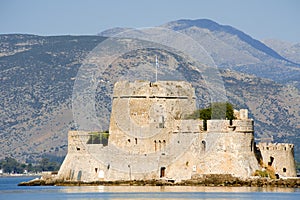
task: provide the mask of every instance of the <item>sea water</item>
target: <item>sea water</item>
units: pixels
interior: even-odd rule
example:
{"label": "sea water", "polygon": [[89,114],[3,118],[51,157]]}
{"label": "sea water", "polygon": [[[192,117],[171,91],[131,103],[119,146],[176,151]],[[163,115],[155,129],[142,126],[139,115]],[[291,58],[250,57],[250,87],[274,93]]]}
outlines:
{"label": "sea water", "polygon": [[300,188],[287,188],[269,187],[265,188],[253,187],[213,187],[191,186],[17,186],[18,182],[27,181],[32,179],[35,177],[0,177],[0,200],[10,199],[8,200],[27,199],[80,199],[84,200],[91,199],[120,200],[118,199],[133,199],[137,200],[142,199],[166,199],[164,200],[173,199],[183,200],[196,199],[211,199],[215,200],[220,199],[224,200],[231,199],[273,199],[271,200],[280,199],[300,199]]}

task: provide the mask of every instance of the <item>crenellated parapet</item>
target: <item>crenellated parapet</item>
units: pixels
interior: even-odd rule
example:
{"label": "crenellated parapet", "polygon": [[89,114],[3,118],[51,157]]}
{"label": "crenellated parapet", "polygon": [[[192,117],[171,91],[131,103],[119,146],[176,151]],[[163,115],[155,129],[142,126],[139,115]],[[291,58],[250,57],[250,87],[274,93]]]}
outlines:
{"label": "crenellated parapet", "polygon": [[257,146],[260,150],[265,151],[294,151],[294,144],[288,143],[259,143]]}
{"label": "crenellated parapet", "polygon": [[191,84],[183,81],[157,81],[159,82],[140,81],[130,82],[126,81],[122,81],[115,84],[114,89],[113,98],[151,98],[174,99],[196,99],[195,91]]}
{"label": "crenellated parapet", "polygon": [[207,123],[207,131],[210,132],[229,132],[252,133],[253,135],[254,131],[254,122],[253,120],[248,118],[248,110],[246,109],[242,109],[238,110],[234,110],[234,115],[236,119],[234,120],[228,120],[216,119],[208,120]]}
{"label": "crenellated parapet", "polygon": [[231,120],[233,121],[227,120],[208,120],[207,123],[207,132],[234,132],[249,133],[253,133],[254,131],[254,123],[252,119],[246,119],[244,120]]}
{"label": "crenellated parapet", "polygon": [[232,120],[232,125],[230,127],[236,132],[253,133],[254,131],[254,121],[251,119],[245,119],[243,120]]}

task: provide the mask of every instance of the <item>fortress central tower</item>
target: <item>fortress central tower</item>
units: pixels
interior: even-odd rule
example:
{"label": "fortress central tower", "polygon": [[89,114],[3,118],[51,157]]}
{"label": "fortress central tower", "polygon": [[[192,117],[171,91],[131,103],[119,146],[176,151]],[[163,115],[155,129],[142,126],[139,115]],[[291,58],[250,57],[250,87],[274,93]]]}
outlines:
{"label": "fortress central tower", "polygon": [[[109,129],[110,135],[109,144],[117,146],[123,150],[138,154],[147,154],[157,152],[172,142],[174,132],[180,132],[182,127],[182,118],[196,110],[195,94],[194,90],[190,84],[182,81],[171,81],[150,83],[143,81],[137,81],[133,83],[125,82],[119,82],[115,84],[112,106],[112,110]],[[190,124],[190,128],[183,131],[192,131],[192,128],[199,133],[199,127]]]}

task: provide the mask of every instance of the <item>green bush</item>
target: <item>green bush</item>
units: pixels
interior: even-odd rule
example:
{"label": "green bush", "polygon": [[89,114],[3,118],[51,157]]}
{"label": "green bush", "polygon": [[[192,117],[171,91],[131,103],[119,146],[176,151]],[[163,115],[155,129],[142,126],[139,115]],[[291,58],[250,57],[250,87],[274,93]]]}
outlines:
{"label": "green bush", "polygon": [[269,177],[269,175],[267,171],[268,170],[261,171],[263,170],[256,170],[254,174],[254,176],[265,177]]}
{"label": "green bush", "polygon": [[231,120],[235,119],[234,113],[234,109],[232,104],[228,102],[214,102],[216,103],[211,103],[209,107],[208,108],[200,109],[195,111],[191,114],[187,116],[186,115],[186,119],[200,119],[204,120],[204,130],[207,130],[207,120],[208,120],[212,119],[212,115],[213,115],[213,119],[223,119]]}

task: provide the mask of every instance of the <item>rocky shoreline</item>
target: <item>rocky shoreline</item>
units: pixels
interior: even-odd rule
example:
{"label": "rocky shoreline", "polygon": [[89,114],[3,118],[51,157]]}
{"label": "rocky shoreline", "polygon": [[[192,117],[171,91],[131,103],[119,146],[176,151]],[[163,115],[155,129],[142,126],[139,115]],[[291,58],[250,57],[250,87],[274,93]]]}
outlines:
{"label": "rocky shoreline", "polygon": [[300,188],[300,178],[273,179],[256,177],[244,179],[239,178],[228,175],[211,174],[209,175],[204,175],[187,180],[176,182],[173,180],[164,179],[154,180],[135,180],[103,181],[86,182],[82,181],[70,181],[54,179],[49,179],[39,178],[26,182],[22,182],[17,185],[19,186],[97,186],[101,185],[108,186],[118,186],[122,185],[127,186],[207,186],[214,187],[212,186],[225,187],[275,187],[296,188]]}

